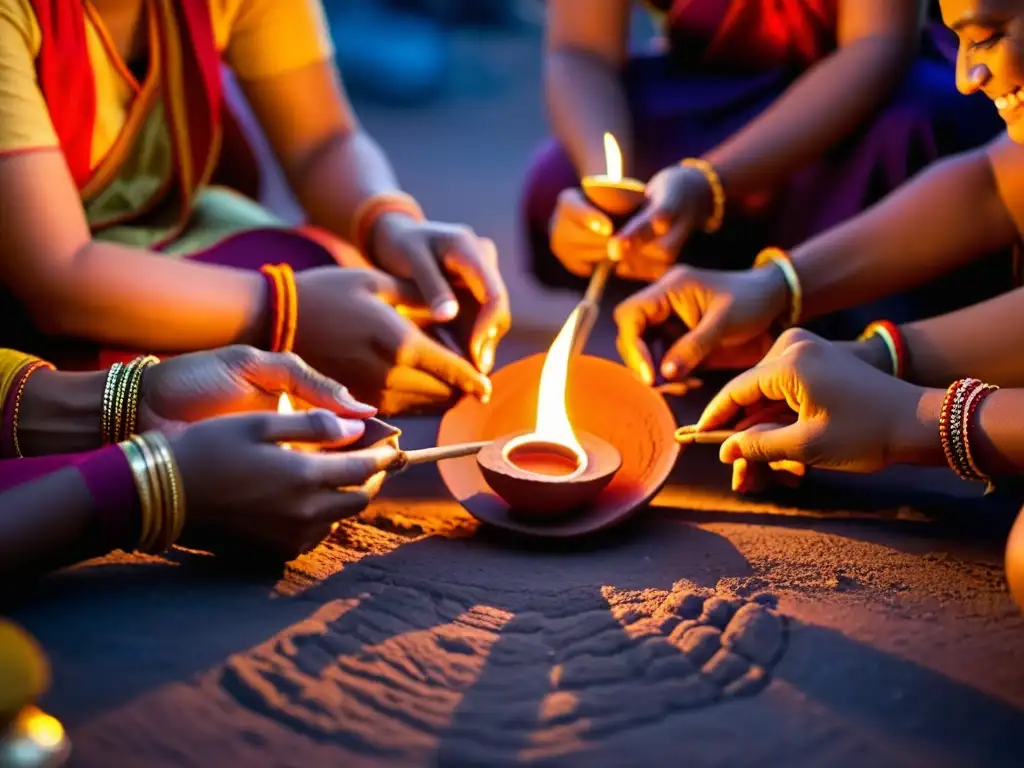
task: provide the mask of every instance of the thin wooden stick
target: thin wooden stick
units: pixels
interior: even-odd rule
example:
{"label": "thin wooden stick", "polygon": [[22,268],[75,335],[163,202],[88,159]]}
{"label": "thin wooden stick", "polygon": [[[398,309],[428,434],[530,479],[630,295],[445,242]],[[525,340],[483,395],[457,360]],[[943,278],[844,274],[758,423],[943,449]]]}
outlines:
{"label": "thin wooden stick", "polygon": [[408,466],[434,462],[474,455],[493,441],[476,442],[456,444],[445,446],[439,446],[400,452],[399,457],[391,468],[392,472],[400,471]]}
{"label": "thin wooden stick", "polygon": [[694,424],[688,426],[680,427],[675,433],[674,437],[677,442],[684,445],[693,444],[705,444],[709,445],[720,444],[737,433],[736,430],[710,430],[702,432],[697,432]]}

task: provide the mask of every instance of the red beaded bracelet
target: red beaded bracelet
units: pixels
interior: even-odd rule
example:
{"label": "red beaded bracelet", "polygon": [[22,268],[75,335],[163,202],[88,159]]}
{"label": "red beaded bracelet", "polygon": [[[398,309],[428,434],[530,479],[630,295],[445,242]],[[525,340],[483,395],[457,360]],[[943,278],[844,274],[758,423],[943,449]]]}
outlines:
{"label": "red beaded bracelet", "polygon": [[941,444],[949,467],[962,479],[977,482],[990,482],[990,478],[979,467],[971,451],[970,437],[980,405],[997,387],[972,378],[966,378],[953,382],[947,390],[940,412],[939,427]]}
{"label": "red beaded bracelet", "polygon": [[905,379],[907,363],[907,347],[904,335],[895,324],[887,320],[878,320],[869,324],[858,338],[859,341],[865,341],[875,336],[880,337],[887,347],[892,365],[892,373],[896,378]]}

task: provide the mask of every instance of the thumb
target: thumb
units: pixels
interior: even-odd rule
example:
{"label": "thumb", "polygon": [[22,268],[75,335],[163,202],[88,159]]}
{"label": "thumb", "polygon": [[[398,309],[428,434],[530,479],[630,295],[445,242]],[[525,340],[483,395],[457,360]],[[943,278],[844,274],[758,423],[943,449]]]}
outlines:
{"label": "thumb", "polygon": [[365,429],[365,423],[360,420],[343,419],[326,410],[318,409],[289,414],[266,413],[252,416],[258,431],[259,439],[267,443],[302,443],[338,447],[353,443],[361,437]]}
{"label": "thumb", "polygon": [[672,345],[663,357],[661,369],[663,376],[667,379],[673,379],[687,374],[701,364],[719,345],[725,333],[728,308],[723,304],[712,304],[702,316],[696,325]]}
{"label": "thumb", "polygon": [[435,255],[427,243],[418,239],[407,246],[412,277],[431,313],[432,319],[436,322],[442,323],[450,321],[458,315],[459,305],[450,285],[441,268]]}
{"label": "thumb", "polygon": [[807,444],[807,426],[798,422],[790,425],[762,423],[729,437],[720,448],[720,460],[724,463],[731,464],[740,459],[758,463],[768,463],[785,461],[802,462],[803,447]]}
{"label": "thumb", "polygon": [[286,392],[316,408],[326,409],[340,416],[359,418],[368,418],[376,414],[376,408],[356,400],[344,386],[316,371],[297,355],[290,353],[263,353],[247,371],[246,375],[253,385],[267,392]]}

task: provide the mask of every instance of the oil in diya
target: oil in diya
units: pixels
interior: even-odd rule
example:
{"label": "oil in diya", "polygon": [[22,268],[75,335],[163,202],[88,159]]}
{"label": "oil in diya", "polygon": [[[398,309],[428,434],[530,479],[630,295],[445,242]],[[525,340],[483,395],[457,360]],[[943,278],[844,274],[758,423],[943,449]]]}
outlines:
{"label": "oil in diya", "polygon": [[542,368],[535,426],[532,431],[508,435],[494,441],[477,453],[477,461],[485,480],[492,490],[508,504],[513,514],[520,517],[556,517],[583,510],[608,484],[621,466],[621,456],[615,447],[594,435],[575,432],[569,419],[565,401],[569,360],[579,315],[576,309],[569,317],[549,349]]}

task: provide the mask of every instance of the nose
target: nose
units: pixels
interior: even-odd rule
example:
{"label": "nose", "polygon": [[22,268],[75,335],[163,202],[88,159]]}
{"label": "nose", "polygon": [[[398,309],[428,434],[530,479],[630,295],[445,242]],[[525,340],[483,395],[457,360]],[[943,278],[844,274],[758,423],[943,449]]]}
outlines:
{"label": "nose", "polygon": [[991,80],[992,74],[987,65],[983,64],[968,65],[958,58],[956,76],[957,88],[964,95],[970,95],[983,88]]}

